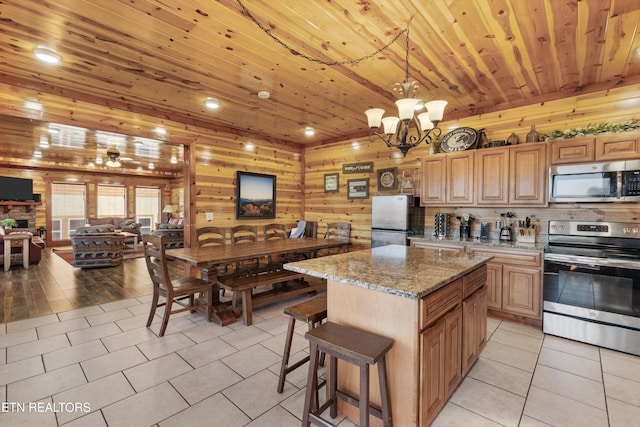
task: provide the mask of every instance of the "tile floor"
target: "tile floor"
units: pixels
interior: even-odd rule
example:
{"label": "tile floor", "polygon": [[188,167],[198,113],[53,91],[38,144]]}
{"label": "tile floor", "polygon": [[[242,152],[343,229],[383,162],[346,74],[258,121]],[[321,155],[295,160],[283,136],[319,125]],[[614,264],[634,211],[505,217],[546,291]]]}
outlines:
{"label": "tile floor", "polygon": [[[181,426],[186,424],[230,427],[241,426],[300,426],[306,370],[302,368],[289,374],[283,395],[275,392],[287,320],[281,310],[293,301],[256,310],[254,326],[246,327],[240,322],[224,328],[208,323],[200,313],[172,317],[165,337],[157,338],[160,316],[148,330],[145,325],[150,297],[126,300],[0,325],[0,403],[0,426]],[[543,334],[534,328],[489,318],[488,329],[490,339],[479,360],[435,422],[434,426],[640,426],[640,358]],[[292,348],[299,358],[306,352],[305,325],[300,325]],[[341,427],[354,426],[347,419],[337,419]],[[27,402],[27,406],[19,407],[17,402]]]}

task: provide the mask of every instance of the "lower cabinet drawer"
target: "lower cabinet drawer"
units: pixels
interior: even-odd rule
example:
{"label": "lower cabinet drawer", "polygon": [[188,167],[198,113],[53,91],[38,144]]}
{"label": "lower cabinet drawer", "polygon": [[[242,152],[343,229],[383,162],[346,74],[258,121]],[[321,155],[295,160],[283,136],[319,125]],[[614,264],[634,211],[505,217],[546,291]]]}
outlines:
{"label": "lower cabinet drawer", "polygon": [[485,284],[487,279],[487,268],[486,264],[482,266],[463,277],[463,299],[468,297]]}
{"label": "lower cabinet drawer", "polygon": [[424,329],[452,309],[462,302],[463,278],[459,278],[453,282],[434,292],[429,294],[420,300],[420,328]]}

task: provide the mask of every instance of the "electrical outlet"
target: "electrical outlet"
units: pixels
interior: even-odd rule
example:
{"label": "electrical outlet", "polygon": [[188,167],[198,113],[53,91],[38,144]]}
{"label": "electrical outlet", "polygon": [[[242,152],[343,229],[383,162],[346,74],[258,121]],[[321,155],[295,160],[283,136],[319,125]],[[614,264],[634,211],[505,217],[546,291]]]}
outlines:
{"label": "electrical outlet", "polygon": [[212,212],[207,212],[206,211],[205,216],[206,221],[212,221],[214,218],[214,213]]}

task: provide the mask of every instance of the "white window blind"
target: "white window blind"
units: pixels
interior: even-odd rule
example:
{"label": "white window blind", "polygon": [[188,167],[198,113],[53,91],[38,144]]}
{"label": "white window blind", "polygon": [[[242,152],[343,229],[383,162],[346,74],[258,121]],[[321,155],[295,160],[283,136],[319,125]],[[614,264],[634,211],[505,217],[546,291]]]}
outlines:
{"label": "white window blind", "polygon": [[98,185],[97,190],[97,209],[98,217],[126,217],[126,186],[106,185]]}
{"label": "white window blind", "polygon": [[155,226],[154,222],[160,222],[161,212],[160,199],[160,188],[156,187],[135,187],[136,201],[136,218],[143,226],[141,232],[144,234],[152,231],[153,227]]}
{"label": "white window blind", "polygon": [[66,239],[70,232],[77,227],[78,222],[74,220],[74,226],[71,230],[69,226],[71,219],[81,219],[83,223],[86,216],[86,185],[84,184],[52,183],[51,205],[52,215],[52,240],[61,240],[64,236]]}

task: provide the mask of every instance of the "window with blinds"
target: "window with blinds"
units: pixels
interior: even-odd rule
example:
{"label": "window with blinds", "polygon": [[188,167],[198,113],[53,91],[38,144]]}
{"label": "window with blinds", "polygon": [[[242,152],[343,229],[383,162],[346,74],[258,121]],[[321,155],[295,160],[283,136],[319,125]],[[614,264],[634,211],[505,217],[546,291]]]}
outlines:
{"label": "window with blinds", "polygon": [[97,185],[97,213],[98,217],[120,217],[125,218],[127,215],[127,211],[126,207],[127,203],[126,196],[126,187],[118,185]]}
{"label": "window with blinds", "polygon": [[150,233],[155,227],[155,222],[161,222],[161,204],[160,189],[157,187],[135,187],[136,207],[136,219],[141,225],[141,233],[143,234]]}
{"label": "window with blinds", "polygon": [[86,214],[86,184],[52,183],[51,205],[52,225],[53,229],[51,235],[52,240],[58,240],[67,239],[72,232],[79,226],[84,225]]}

